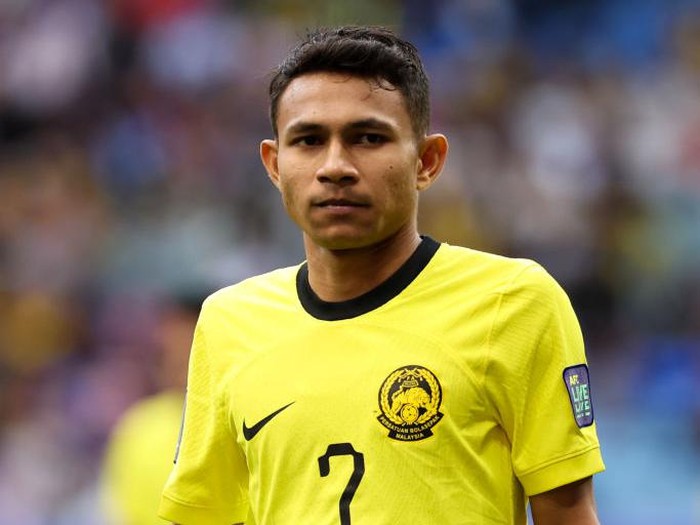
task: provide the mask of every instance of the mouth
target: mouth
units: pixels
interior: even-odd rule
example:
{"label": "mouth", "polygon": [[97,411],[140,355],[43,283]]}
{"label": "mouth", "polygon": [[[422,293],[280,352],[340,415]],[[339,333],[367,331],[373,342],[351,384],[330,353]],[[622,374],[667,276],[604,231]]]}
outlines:
{"label": "mouth", "polygon": [[364,201],[340,198],[334,198],[332,199],[327,199],[319,201],[313,204],[315,207],[324,208],[362,208],[367,207],[370,205]]}

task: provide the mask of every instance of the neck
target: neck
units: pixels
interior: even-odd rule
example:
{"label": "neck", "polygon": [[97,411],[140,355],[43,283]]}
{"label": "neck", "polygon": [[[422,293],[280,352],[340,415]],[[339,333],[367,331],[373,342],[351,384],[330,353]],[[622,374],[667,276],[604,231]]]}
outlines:
{"label": "neck", "polygon": [[361,248],[342,250],[332,250],[321,247],[305,236],[305,246],[307,258],[309,282],[312,289],[320,299],[330,302],[338,302],[355,298],[373,289],[384,281],[400,268],[413,253],[422,240],[416,230],[400,232],[376,244]]}

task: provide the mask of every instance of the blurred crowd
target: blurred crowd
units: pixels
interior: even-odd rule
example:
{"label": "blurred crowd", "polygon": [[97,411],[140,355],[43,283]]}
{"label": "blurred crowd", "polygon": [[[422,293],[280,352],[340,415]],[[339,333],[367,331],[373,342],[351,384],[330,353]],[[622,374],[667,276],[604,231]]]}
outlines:
{"label": "blurred crowd", "polygon": [[1,0],[0,5],[0,525],[92,525],[121,522],[103,511],[100,497],[107,443],[120,419],[135,403],[168,389],[182,390],[184,367],[172,365],[172,353],[187,355],[190,325],[173,331],[173,312],[220,287],[279,265],[295,264],[303,258],[299,235],[288,221],[258,159],[258,142],[270,135],[266,91],[271,69],[305,29],[321,24],[368,23],[390,25],[419,46],[432,81],[433,127],[450,137],[450,157],[442,179],[421,198],[421,230],[443,241],[540,261],[566,288],[580,316],[588,347],[599,428],[608,469],[596,487],[604,524],[700,523],[700,307],[700,0],[357,0],[352,2],[312,0]]}

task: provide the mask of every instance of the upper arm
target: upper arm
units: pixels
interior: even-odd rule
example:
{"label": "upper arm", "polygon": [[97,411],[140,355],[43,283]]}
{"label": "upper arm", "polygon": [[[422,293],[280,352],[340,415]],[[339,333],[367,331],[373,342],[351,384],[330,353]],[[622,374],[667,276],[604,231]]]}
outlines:
{"label": "upper arm", "polygon": [[514,278],[502,294],[490,333],[488,363],[484,381],[486,396],[511,444],[511,460],[514,472],[528,495],[538,494],[604,470],[591,409],[589,418],[577,418],[576,405],[572,402],[565,370],[581,369],[581,382],[588,389],[587,365],[583,341],[577,319],[566,293],[551,276],[538,265],[529,265]]}
{"label": "upper arm", "polygon": [[213,343],[207,339],[205,306],[195,331],[189,363],[187,394],[181,435],[172,472],[163,490],[158,511],[159,516],[174,523],[182,523],[186,525],[206,523],[235,523],[227,520],[242,520],[247,514],[247,468],[242,451],[238,445],[230,423],[221,385],[227,368],[217,350],[222,346],[215,338]]}
{"label": "upper arm", "polygon": [[530,504],[535,525],[599,525],[594,497],[592,478],[588,477],[583,479],[530,497]]}

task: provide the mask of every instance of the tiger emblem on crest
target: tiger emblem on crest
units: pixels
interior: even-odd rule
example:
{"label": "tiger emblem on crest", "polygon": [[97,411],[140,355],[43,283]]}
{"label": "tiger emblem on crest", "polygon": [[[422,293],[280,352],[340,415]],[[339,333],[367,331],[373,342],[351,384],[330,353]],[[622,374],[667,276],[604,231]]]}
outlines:
{"label": "tiger emblem on crest", "polygon": [[442,388],[436,376],[427,368],[417,365],[408,365],[397,369],[388,376],[381,385],[379,392],[379,406],[381,413],[377,418],[380,423],[389,430],[389,437],[401,441],[418,441],[429,437],[433,435],[431,428],[439,422],[443,415],[439,410],[442,402]]}

